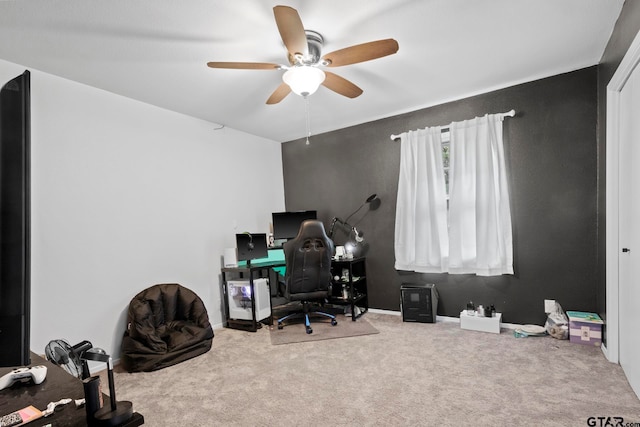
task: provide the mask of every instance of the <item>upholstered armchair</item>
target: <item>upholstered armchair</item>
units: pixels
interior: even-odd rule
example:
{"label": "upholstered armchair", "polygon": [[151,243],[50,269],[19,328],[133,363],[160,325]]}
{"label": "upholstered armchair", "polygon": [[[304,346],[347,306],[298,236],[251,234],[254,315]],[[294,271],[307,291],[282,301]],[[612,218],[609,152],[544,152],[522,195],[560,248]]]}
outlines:
{"label": "upholstered armchair", "polygon": [[151,371],[170,366],[204,353],[210,350],[214,335],[205,306],[199,296],[189,289],[178,284],[158,284],[141,291],[131,300],[128,310],[127,328],[124,334],[122,345],[122,364],[127,371]]}

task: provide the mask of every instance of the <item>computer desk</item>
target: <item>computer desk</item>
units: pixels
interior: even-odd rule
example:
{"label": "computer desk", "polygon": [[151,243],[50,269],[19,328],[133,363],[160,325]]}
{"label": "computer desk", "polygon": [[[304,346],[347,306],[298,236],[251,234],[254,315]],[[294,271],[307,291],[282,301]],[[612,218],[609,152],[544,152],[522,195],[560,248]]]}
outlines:
{"label": "computer desk", "polygon": [[[40,427],[50,425],[54,426],[77,427],[87,427],[86,407],[77,408],[74,401],[84,398],[84,388],[81,380],[73,376],[60,367],[31,352],[31,366],[43,365],[47,367],[47,373],[45,381],[37,385],[30,383],[15,383],[10,387],[0,391],[0,416],[12,413],[31,405],[44,412],[49,402],[56,402],[64,398],[71,398],[72,402],[59,406],[52,415],[29,422],[27,426]],[[141,414],[134,412],[132,419],[121,426],[138,426],[144,424],[144,418]],[[12,371],[12,368],[0,368],[0,376]],[[110,400],[107,395],[103,393],[103,402],[108,405]],[[105,383],[104,387],[109,388]]]}
{"label": "computer desk", "polygon": [[[260,328],[260,319],[256,319],[256,305],[254,287],[254,276],[267,277],[270,300],[270,314],[267,319],[269,325],[273,325],[273,311],[271,283],[278,283],[271,280],[271,276],[275,268],[286,267],[286,259],[260,259],[260,260],[236,267],[225,267],[221,269],[222,274],[223,294],[225,307],[226,327],[254,332]],[[347,259],[332,259],[332,276],[340,276],[342,278],[333,285],[341,285],[345,288],[346,296],[329,295],[329,303],[334,305],[349,306],[353,322],[367,312],[369,307],[366,277],[366,257]],[[240,279],[248,280],[251,288],[251,309],[252,313],[251,320],[229,319],[229,307],[227,283],[229,274],[237,275]],[[355,308],[358,306],[359,313]],[[346,271],[346,275],[341,274]]]}

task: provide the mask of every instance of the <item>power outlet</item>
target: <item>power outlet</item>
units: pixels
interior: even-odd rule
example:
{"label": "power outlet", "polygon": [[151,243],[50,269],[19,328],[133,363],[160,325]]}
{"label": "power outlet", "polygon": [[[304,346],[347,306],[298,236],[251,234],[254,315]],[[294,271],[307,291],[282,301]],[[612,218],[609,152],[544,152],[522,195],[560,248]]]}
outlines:
{"label": "power outlet", "polygon": [[551,300],[545,299],[544,302],[545,309],[545,313],[548,314],[552,312],[555,308],[555,304],[556,304],[555,300]]}

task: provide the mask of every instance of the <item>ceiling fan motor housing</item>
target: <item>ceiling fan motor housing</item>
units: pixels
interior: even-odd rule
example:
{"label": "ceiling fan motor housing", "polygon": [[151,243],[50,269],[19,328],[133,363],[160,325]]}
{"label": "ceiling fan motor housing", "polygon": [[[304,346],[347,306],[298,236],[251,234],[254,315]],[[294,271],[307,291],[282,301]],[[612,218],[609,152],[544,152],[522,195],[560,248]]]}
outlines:
{"label": "ceiling fan motor housing", "polygon": [[315,31],[309,30],[305,30],[308,47],[308,54],[306,55],[297,54],[293,55],[289,55],[289,60],[292,65],[305,65],[309,66],[316,65],[328,65],[320,62],[322,49],[324,42],[324,40],[321,34]]}

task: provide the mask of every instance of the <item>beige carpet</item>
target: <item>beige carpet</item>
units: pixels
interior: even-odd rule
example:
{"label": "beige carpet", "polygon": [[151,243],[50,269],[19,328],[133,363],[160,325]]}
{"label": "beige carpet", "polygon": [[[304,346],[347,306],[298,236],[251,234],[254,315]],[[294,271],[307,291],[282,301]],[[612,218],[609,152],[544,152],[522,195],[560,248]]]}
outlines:
{"label": "beige carpet", "polygon": [[150,426],[388,426],[588,426],[591,417],[624,417],[624,423],[640,423],[640,401],[631,389],[620,366],[607,361],[599,349],[550,338],[514,338],[512,331],[494,334],[463,330],[455,323],[418,324],[402,322],[401,317],[370,312],[362,316],[380,333],[344,338],[272,346],[268,327],[254,333],[229,329],[216,330],[212,351],[175,366],[151,373],[115,373],[118,400],[129,400]]}
{"label": "beige carpet", "polygon": [[313,330],[312,334],[307,334],[302,319],[296,321],[292,321],[283,328],[279,330],[275,325],[269,328],[271,343],[275,345],[313,341],[351,337],[379,333],[379,331],[368,322],[364,316],[353,322],[350,316],[337,315],[338,325],[332,326],[328,320],[322,319],[317,321],[311,320],[311,326]]}

